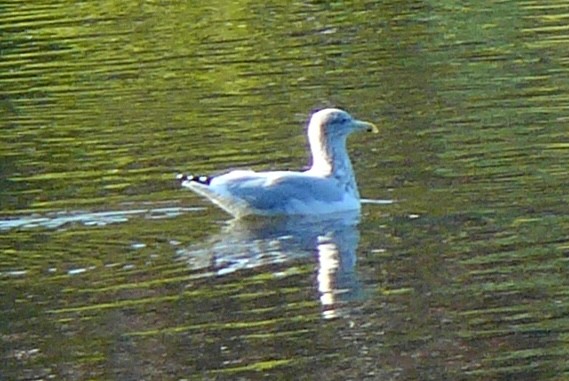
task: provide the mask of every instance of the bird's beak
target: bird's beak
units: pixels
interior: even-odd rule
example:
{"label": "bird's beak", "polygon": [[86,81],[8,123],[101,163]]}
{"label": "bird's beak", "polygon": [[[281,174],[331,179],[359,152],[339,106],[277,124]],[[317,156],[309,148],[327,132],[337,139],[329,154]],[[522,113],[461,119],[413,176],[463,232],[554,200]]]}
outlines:
{"label": "bird's beak", "polygon": [[374,124],[369,122],[357,120],[354,121],[354,125],[356,128],[356,130],[369,132],[378,133],[379,131],[378,127]]}

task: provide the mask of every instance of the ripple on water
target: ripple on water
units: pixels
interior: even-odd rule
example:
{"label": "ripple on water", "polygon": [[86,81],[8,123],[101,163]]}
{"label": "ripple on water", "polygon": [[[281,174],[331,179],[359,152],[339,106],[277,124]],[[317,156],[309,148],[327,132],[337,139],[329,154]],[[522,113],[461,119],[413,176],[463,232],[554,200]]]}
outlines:
{"label": "ripple on water", "polygon": [[112,211],[98,212],[65,212],[49,213],[44,216],[33,215],[10,219],[0,220],[0,231],[4,230],[21,229],[33,229],[37,228],[56,229],[71,224],[80,224],[86,226],[105,226],[110,224],[123,223],[134,217],[141,217],[149,219],[155,219],[172,218],[184,213],[202,210],[204,208],[189,208],[174,207],[170,208],[139,209],[131,210]]}

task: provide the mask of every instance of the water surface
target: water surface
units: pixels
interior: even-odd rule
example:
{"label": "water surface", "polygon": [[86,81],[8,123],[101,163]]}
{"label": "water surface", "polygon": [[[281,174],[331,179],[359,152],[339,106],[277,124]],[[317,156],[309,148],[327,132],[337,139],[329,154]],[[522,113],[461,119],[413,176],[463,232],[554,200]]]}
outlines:
{"label": "water surface", "polygon": [[[488,380],[560,380],[569,377],[569,258],[569,128],[569,63],[566,52],[569,6],[553,1],[494,1],[483,6],[454,3],[399,2],[218,4],[202,3],[15,1],[0,6],[0,125],[4,134],[0,142],[0,379],[109,379],[132,380],[173,379]],[[349,143],[364,202],[361,216],[322,221],[235,221],[200,198],[176,187],[176,172],[215,173],[237,167],[260,169],[300,169],[308,163],[303,128],[311,110],[327,106],[344,107],[358,118],[375,121],[381,128],[380,136],[354,136]]]}

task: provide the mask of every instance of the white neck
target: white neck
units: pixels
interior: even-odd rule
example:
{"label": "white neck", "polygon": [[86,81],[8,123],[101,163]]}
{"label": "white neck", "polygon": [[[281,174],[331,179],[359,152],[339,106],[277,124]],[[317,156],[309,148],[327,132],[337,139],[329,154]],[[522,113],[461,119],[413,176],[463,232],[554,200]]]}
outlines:
{"label": "white neck", "polygon": [[345,189],[348,192],[359,199],[359,194],[351,162],[346,149],[346,144],[347,136],[336,137],[334,140],[322,133],[319,128],[314,130],[309,130],[309,141],[312,154],[312,165],[309,171],[320,176],[335,178]]}

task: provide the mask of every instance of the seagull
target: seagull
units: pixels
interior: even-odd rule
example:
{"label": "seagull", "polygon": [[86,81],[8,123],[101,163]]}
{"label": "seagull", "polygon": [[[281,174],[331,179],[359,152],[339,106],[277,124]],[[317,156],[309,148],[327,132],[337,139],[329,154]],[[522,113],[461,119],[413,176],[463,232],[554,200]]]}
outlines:
{"label": "seagull", "polygon": [[288,171],[279,171],[257,172],[250,170],[235,170],[220,176],[190,176],[180,173],[177,178],[181,185],[206,198],[236,218],[252,215],[270,216],[289,215],[323,215],[361,210],[360,197],[353,169],[346,148],[346,140],[351,133],[362,131],[378,132],[377,127],[371,123],[355,119],[348,112],[334,108],[326,108],[311,115],[307,133],[312,157],[312,166],[304,172]]}

